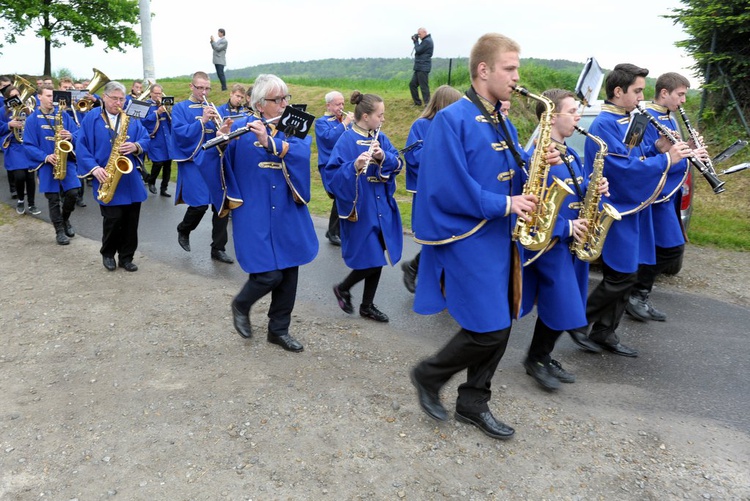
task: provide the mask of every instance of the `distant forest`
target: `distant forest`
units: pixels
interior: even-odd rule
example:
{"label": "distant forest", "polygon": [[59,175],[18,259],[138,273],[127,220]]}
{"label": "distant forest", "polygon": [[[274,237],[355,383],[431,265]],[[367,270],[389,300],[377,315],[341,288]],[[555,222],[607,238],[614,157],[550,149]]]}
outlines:
{"label": "distant forest", "polygon": [[[227,69],[225,72],[228,80],[252,80],[260,74],[268,73],[277,75],[283,78],[308,79],[351,79],[388,80],[392,79],[407,80],[412,76],[413,60],[409,58],[357,58],[355,59],[328,59],[309,61],[298,61],[258,65],[239,69]],[[583,66],[583,62],[579,63],[567,60],[555,60],[527,58],[522,60],[522,65],[529,64],[548,67],[552,69],[579,74]],[[451,64],[454,71],[458,68],[465,70],[468,64],[468,58],[433,58],[433,73],[447,72]]]}

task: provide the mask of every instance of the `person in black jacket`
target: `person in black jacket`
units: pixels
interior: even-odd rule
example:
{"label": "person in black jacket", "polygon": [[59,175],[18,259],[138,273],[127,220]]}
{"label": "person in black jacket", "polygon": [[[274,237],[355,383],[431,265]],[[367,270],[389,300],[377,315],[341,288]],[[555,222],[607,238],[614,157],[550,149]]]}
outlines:
{"label": "person in black jacket", "polygon": [[[412,79],[409,85],[413,101],[416,106],[426,105],[430,101],[429,80],[429,73],[431,69],[431,61],[434,48],[432,39],[430,34],[428,34],[425,28],[421,27],[416,34],[412,36],[414,47],[415,58],[413,67],[414,71]],[[421,90],[423,99],[419,99],[418,86]]]}

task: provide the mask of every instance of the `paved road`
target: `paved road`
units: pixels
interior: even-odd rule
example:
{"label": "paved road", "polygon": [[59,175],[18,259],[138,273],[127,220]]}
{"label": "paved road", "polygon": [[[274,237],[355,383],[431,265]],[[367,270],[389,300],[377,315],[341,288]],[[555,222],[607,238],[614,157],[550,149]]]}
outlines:
{"label": "paved road", "polygon": [[[620,328],[622,341],[639,349],[641,356],[635,360],[611,355],[591,355],[578,350],[567,336],[561,338],[555,353],[568,367],[574,367],[580,382],[594,383],[575,385],[576,391],[566,390],[566,398],[578,399],[582,402],[594,400],[633,412],[676,413],[704,420],[710,418],[750,434],[750,399],[748,395],[750,352],[747,345],[748,309],[698,296],[657,289],[651,296],[659,308],[669,313],[669,322],[644,324],[625,318]],[[135,262],[141,253],[183,271],[211,276],[223,276],[240,286],[246,278],[239,266],[216,263],[209,258],[210,220],[208,215],[191,237],[192,253],[184,252],[176,242],[176,226],[184,214],[185,206],[174,207],[172,198],[150,195],[142,210],[139,247]],[[446,313],[429,317],[418,316],[411,311],[412,297],[402,285],[400,267],[384,269],[376,301],[380,308],[390,316],[393,335],[408,336],[425,345],[424,355],[431,353],[458,328]],[[330,289],[333,283],[342,279],[348,271],[340,257],[340,249],[332,246],[323,237],[327,220],[315,217],[315,227],[321,242],[319,255],[313,263],[301,269],[298,301],[308,303],[316,315],[325,320],[341,320],[346,316],[337,306]],[[501,368],[507,371],[522,371],[520,363],[523,359],[535,318],[527,317],[517,323]],[[101,239],[101,217],[89,187],[86,194],[87,208],[77,208],[72,219],[80,236],[97,240]],[[407,238],[404,255],[411,258],[417,251],[417,245]],[[43,212],[39,217],[47,219],[46,200],[41,196],[37,202]],[[13,205],[3,182],[0,200]],[[531,379],[525,378],[530,391],[539,391]],[[360,285],[353,290],[355,299],[362,295]],[[148,267],[143,265],[138,273],[148,274]],[[233,255],[231,240],[228,252]],[[50,240],[55,235],[50,227]]]}

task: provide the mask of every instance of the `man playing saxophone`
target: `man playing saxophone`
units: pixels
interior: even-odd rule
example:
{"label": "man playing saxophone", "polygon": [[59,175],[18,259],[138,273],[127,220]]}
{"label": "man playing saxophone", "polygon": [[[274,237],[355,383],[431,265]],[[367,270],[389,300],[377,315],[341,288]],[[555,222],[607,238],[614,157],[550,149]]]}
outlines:
{"label": "man playing saxophone", "polygon": [[[100,251],[105,269],[113,272],[116,268],[115,257],[117,253],[119,266],[130,272],[137,271],[138,267],[133,261],[138,242],[138,227],[141,204],[147,197],[141,174],[137,171],[143,168],[143,151],[148,148],[149,138],[147,131],[138,120],[131,120],[122,110],[125,100],[125,86],[113,80],[105,85],[102,99],[104,106],[87,114],[83,120],[75,145],[80,177],[93,176],[93,190],[99,194],[102,183],[108,183],[119,174],[115,174],[115,164],[131,162],[132,168],[127,172],[122,172],[111,199],[107,204],[99,200],[103,223],[102,246]],[[113,150],[113,145],[120,146]]]}
{"label": "man playing saxophone", "polygon": [[78,133],[78,127],[72,117],[64,109],[71,104],[60,102],[56,107],[53,101],[53,88],[44,84],[38,91],[40,107],[28,117],[24,134],[24,144],[29,160],[38,174],[39,182],[39,190],[48,199],[50,220],[55,230],[57,245],[68,245],[75,232],[69,217],[75,208],[78,191],[81,183],[77,175],[77,168],[72,150],[75,139]]}

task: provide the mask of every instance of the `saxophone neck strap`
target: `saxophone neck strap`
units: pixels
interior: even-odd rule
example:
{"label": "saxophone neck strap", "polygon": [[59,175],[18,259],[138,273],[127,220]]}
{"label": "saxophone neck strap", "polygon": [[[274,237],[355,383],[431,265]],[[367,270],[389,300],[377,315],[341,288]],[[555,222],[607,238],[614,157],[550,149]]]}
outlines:
{"label": "saxophone neck strap", "polygon": [[584,195],[579,183],[577,179],[577,176],[570,161],[565,152],[558,148],[561,154],[561,158],[563,162],[566,166],[571,176],[573,182],[576,189],[576,192],[581,200],[584,200]]}
{"label": "saxophone neck strap", "polygon": [[[522,171],[525,167],[525,162],[517,150],[502,113],[498,111],[496,120],[489,113],[486,107],[480,100],[479,96],[474,89],[472,85],[466,92],[466,95],[473,104],[478,108],[489,124],[493,126],[499,134],[505,138],[506,144],[510,150],[516,162]],[[499,123],[503,133],[501,134],[496,123]]]}

